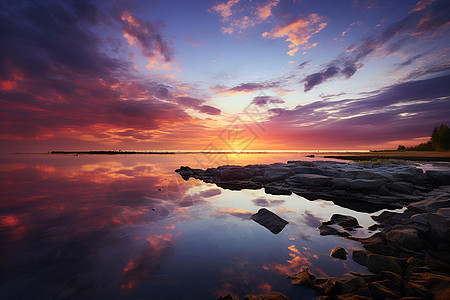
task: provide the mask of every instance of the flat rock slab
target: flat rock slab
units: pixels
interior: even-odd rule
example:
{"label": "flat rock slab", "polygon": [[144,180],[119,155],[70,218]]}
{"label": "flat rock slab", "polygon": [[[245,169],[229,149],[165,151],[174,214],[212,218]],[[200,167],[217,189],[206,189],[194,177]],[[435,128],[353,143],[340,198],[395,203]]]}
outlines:
{"label": "flat rock slab", "polygon": [[252,215],[251,218],[252,219],[256,222],[270,230],[272,233],[277,234],[283,230],[284,228],[289,222],[283,219],[274,213],[264,208],[261,208],[257,213]]}
{"label": "flat rock slab", "polygon": [[428,171],[425,175],[421,169],[410,165],[393,164],[388,166],[382,166],[352,163],[344,163],[325,161],[308,162],[304,161],[289,161],[285,163],[276,163],[268,165],[258,165],[236,166],[227,165],[204,170],[185,167],[175,170],[187,181],[190,177],[209,183],[214,183],[220,187],[234,190],[247,189],[265,189],[266,193],[280,195],[287,195],[294,193],[309,200],[319,199],[332,201],[338,205],[358,211],[371,213],[386,208],[391,209],[400,208],[414,202],[424,200],[426,193],[443,184],[447,184],[450,172],[440,172]]}

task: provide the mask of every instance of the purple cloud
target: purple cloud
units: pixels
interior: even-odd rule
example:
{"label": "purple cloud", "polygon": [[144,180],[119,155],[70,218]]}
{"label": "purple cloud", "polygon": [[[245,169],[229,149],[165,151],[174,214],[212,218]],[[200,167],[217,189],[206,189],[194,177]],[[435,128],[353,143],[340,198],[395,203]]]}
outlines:
{"label": "purple cloud", "polygon": [[264,106],[270,103],[278,104],[285,103],[285,101],[281,100],[281,99],[270,96],[258,96],[253,98],[252,103],[258,106]]}
{"label": "purple cloud", "polygon": [[367,36],[359,41],[358,43],[347,48],[346,52],[342,54],[336,59],[327,64],[323,69],[315,73],[306,76],[302,81],[304,84],[304,91],[306,92],[323,83],[334,78],[342,76],[347,79],[353,76],[363,65],[364,59],[380,47],[387,46],[388,51],[393,52],[398,50],[409,43],[413,43],[422,34],[434,31],[448,24],[448,15],[450,15],[450,4],[446,1],[435,1],[437,2],[419,11],[413,11],[404,18],[389,27],[376,36]]}

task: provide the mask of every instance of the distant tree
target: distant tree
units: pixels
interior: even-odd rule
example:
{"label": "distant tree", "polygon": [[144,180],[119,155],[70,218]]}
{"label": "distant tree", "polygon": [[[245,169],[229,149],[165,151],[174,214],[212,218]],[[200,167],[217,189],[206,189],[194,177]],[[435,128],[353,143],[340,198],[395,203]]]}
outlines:
{"label": "distant tree", "polygon": [[435,127],[432,134],[431,138],[431,142],[433,146],[434,146],[436,150],[450,150],[450,131],[447,125],[442,123],[439,127]]}
{"label": "distant tree", "polygon": [[[446,151],[450,150],[450,130],[446,124],[440,124],[440,127],[435,127],[432,133],[430,141],[418,145],[413,147],[409,147],[405,150],[418,151]],[[399,145],[399,151],[401,145]]]}
{"label": "distant tree", "polygon": [[407,150],[405,149],[407,148],[403,145],[398,145],[397,151]]}

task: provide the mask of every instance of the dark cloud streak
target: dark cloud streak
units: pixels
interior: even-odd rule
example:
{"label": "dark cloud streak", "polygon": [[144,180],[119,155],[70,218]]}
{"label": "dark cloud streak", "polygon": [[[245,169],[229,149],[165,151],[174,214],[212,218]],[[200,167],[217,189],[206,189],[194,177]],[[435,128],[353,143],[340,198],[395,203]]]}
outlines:
{"label": "dark cloud streak", "polygon": [[387,45],[387,50],[391,53],[398,50],[415,37],[427,33],[431,32],[449,23],[450,7],[449,1],[438,1],[420,11],[413,11],[404,18],[389,27],[376,36],[367,36],[361,40],[355,45],[349,47],[346,52],[342,54],[336,59],[327,64],[323,69],[318,72],[308,75],[302,80],[305,92],[309,91],[315,87],[331,79],[343,76],[347,79],[353,76],[363,65],[364,59],[378,49]]}

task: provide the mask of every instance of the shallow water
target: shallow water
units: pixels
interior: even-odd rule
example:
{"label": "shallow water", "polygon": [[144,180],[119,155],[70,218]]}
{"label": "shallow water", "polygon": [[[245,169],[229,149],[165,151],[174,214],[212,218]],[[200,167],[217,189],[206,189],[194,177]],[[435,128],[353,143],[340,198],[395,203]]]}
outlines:
{"label": "shallow water", "polygon": [[[230,191],[193,179],[185,182],[174,170],[183,165],[205,168],[229,163],[241,165],[263,163],[285,162],[289,160],[314,160],[301,154],[252,154],[215,157],[202,154],[168,155],[71,156],[39,155],[13,155],[0,160],[0,234],[1,272],[0,299],[211,299],[229,292],[241,297],[247,294],[259,294],[276,291],[297,299],[310,299],[316,296],[311,290],[291,285],[285,274],[298,272],[302,266],[308,266],[315,276],[341,276],[350,271],[366,273],[366,269],[351,260],[342,261],[329,256],[330,250],[339,245],[350,251],[361,248],[360,243],[333,236],[320,236],[316,227],[336,213],[353,215],[366,227],[374,223],[368,215],[337,206],[327,201],[309,201],[297,195],[285,196],[266,195],[263,190]],[[249,218],[263,206],[290,222],[277,236]],[[369,233],[361,228],[355,235],[363,236]]]}

